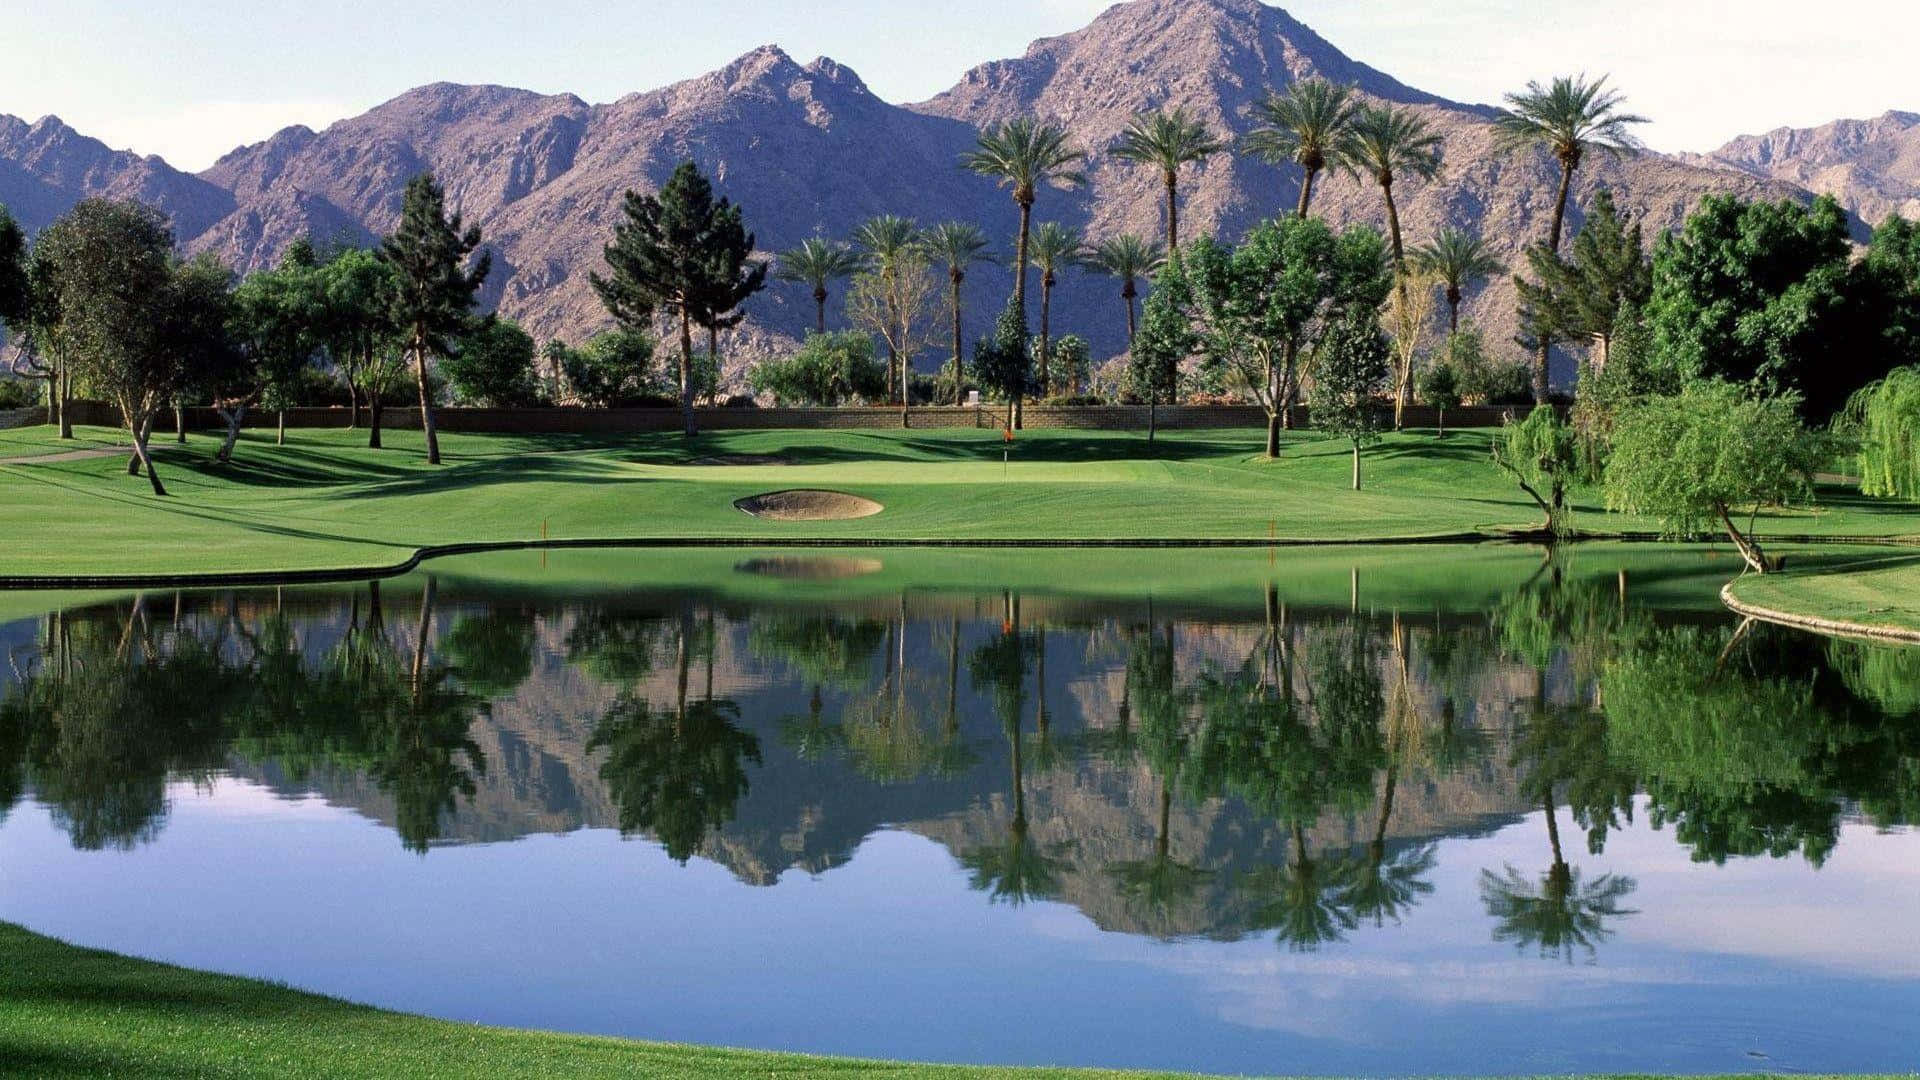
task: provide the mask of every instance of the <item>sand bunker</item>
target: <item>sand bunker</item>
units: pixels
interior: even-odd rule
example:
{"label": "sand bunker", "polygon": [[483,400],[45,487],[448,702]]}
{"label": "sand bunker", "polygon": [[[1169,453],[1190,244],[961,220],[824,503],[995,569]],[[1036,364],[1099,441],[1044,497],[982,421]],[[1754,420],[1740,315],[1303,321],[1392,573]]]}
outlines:
{"label": "sand bunker", "polygon": [[733,568],[738,572],[795,580],[834,580],[876,573],[885,568],[879,560],[867,558],[776,556],[744,560]]}
{"label": "sand bunker", "polygon": [[796,489],[761,494],[735,500],[735,507],[752,516],[774,521],[811,521],[856,519],[879,514],[884,508],[882,504],[860,496],[828,490]]}

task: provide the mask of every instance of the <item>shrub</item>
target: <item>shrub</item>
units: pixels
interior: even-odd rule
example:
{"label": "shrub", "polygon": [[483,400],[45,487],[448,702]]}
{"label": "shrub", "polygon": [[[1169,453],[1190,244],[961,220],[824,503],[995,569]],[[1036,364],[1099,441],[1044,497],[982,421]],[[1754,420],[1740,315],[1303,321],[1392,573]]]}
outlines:
{"label": "shrub", "polygon": [[541,398],[541,388],[534,372],[535,346],[532,338],[514,321],[489,316],[479,321],[455,342],[455,346],[439,364],[458,403],[496,407],[519,407],[533,404]]}
{"label": "shrub", "polygon": [[595,336],[576,350],[557,340],[549,343],[547,350],[549,361],[560,369],[573,395],[583,404],[598,407],[632,407],[662,404],[679,405],[678,399],[667,399],[654,368],[655,343],[649,335],[637,330],[616,329]]}
{"label": "shrub", "polygon": [[888,376],[885,362],[877,358],[870,335],[857,331],[823,333],[810,333],[799,349],[789,357],[766,360],[754,367],[748,380],[754,391],[771,396],[778,404],[835,406],[857,399],[872,402],[886,397]]}

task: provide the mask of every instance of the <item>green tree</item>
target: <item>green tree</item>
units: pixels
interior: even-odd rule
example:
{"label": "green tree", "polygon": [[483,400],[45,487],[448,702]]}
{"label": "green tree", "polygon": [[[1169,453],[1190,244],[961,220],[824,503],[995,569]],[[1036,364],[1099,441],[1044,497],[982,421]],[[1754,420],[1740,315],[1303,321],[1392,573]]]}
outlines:
{"label": "green tree", "polygon": [[1169,109],[1137,113],[1117,138],[1110,151],[1117,158],[1160,170],[1165,196],[1166,254],[1170,259],[1179,247],[1178,206],[1177,194],[1179,171],[1186,164],[1197,164],[1227,148],[1226,142],[1216,137],[1202,120],[1188,113],[1183,105]]}
{"label": "green tree", "polygon": [[1128,355],[1128,383],[1135,394],[1146,399],[1149,406],[1148,442],[1153,443],[1157,429],[1157,405],[1162,398],[1171,398],[1177,390],[1181,364],[1199,349],[1202,341],[1193,329],[1187,306],[1191,301],[1191,291],[1178,258],[1161,268],[1145,307],[1144,321]]}
{"label": "green tree", "polygon": [[1618,211],[1611,193],[1603,189],[1595,195],[1594,207],[1573,240],[1567,257],[1537,245],[1525,253],[1532,278],[1516,277],[1524,337],[1594,344],[1598,366],[1604,367],[1610,362],[1612,341],[1623,312],[1645,306],[1652,291],[1651,262],[1644,249],[1641,224],[1627,222]]}
{"label": "green tree", "polygon": [[379,254],[394,270],[386,282],[388,318],[396,329],[413,364],[429,464],[441,463],[428,367],[429,359],[448,355],[458,334],[467,327],[476,294],[491,269],[491,253],[484,251],[472,258],[482,239],[478,226],[463,230],[461,214],[447,215],[443,189],[429,172],[409,180],[404,196],[401,219],[394,233],[383,242]]}
{"label": "green tree", "polygon": [[558,368],[572,394],[586,405],[606,408],[627,406],[651,397],[658,392],[659,380],[654,364],[656,345],[651,335],[643,330],[617,328],[595,335],[576,350],[555,339],[546,349],[549,362]]}
{"label": "green tree", "polygon": [[1325,170],[1343,171],[1349,167],[1350,133],[1362,107],[1352,87],[1338,85],[1317,77],[1294,82],[1284,95],[1269,90],[1253,107],[1254,128],[1243,138],[1241,150],[1273,165],[1296,164],[1304,171],[1298,203],[1298,217],[1307,217],[1317,174]]}
{"label": "green tree", "polygon": [[381,415],[387,396],[395,391],[406,374],[400,339],[385,298],[393,293],[394,266],[369,249],[346,249],[320,266],[318,290],[322,298],[321,335],[327,350],[348,386],[350,401],[350,427],[357,426],[362,398],[367,404],[369,428],[368,448],[381,448]]}
{"label": "green tree", "polygon": [[1422,401],[1437,411],[1439,436],[1445,437],[1445,414],[1448,409],[1457,407],[1461,402],[1460,382],[1453,366],[1449,363],[1442,361],[1429,365],[1421,377],[1419,390]]}
{"label": "green tree", "polygon": [[1164,263],[1164,257],[1135,234],[1119,234],[1090,246],[1083,258],[1084,264],[1092,270],[1119,279],[1122,285],[1120,294],[1126,309],[1127,339],[1131,348],[1136,332],[1136,300],[1138,296],[1138,279],[1156,274]]}
{"label": "green tree", "polygon": [[1053,222],[1045,222],[1033,235],[1030,242],[1030,256],[1041,273],[1042,299],[1038,336],[1036,340],[1037,378],[1038,394],[1047,395],[1052,393],[1051,363],[1052,347],[1050,310],[1053,291],[1058,281],[1058,273],[1078,262],[1084,249],[1084,241],[1081,232]]}
{"label": "green tree", "polygon": [[1291,217],[1259,223],[1231,250],[1205,237],[1190,245],[1185,271],[1209,367],[1223,369],[1234,384],[1250,392],[1267,411],[1267,457],[1278,457],[1280,428],[1298,378],[1293,362],[1300,346],[1323,337],[1327,329],[1355,309],[1374,309],[1386,298],[1389,282],[1380,235],[1369,228],[1356,228],[1337,235],[1319,219]]}
{"label": "green tree", "polygon": [[[1753,535],[1753,524],[1761,508],[1810,500],[1812,474],[1822,458],[1817,442],[1799,420],[1797,395],[1756,391],[1716,379],[1689,383],[1680,394],[1650,398],[1629,408],[1620,418],[1604,479],[1608,508],[1655,517],[1666,536],[1694,535],[1716,521],[1726,532],[1752,571],[1765,574],[1772,568]],[[1750,507],[1749,524],[1744,531],[1734,522],[1734,512]]]}
{"label": "green tree", "polygon": [[40,274],[35,288],[46,296],[46,310],[56,313],[59,345],[77,377],[119,409],[133,448],[128,471],[137,474],[144,466],[155,496],[167,494],[148,453],[148,439],[160,410],[169,407],[188,377],[188,350],[192,335],[209,332],[205,324],[208,313],[195,307],[202,298],[198,279],[182,273],[173,253],[173,235],[160,213],[136,204],[92,199],[82,201],[43,232],[35,245]]}
{"label": "green tree", "polygon": [[830,283],[850,277],[864,267],[864,259],[850,245],[817,237],[809,237],[793,248],[777,256],[774,274],[780,280],[807,285],[816,306],[817,332],[826,333],[826,308]]}
{"label": "green tree", "polygon": [[[30,284],[28,273],[28,246],[24,232],[4,205],[0,203],[0,332],[10,331],[16,334],[25,329],[31,301]],[[6,339],[0,336],[0,344]]]}
{"label": "green tree", "polygon": [[1379,415],[1375,399],[1389,376],[1389,349],[1373,311],[1356,308],[1332,325],[1314,352],[1315,383],[1311,417],[1315,426],[1348,439],[1352,447],[1352,489],[1361,490],[1361,449],[1379,438]]}
{"label": "green tree", "polygon": [[811,333],[792,356],[764,361],[752,370],[749,381],[756,392],[769,394],[780,404],[838,406],[856,398],[870,403],[882,400],[888,392],[888,378],[884,365],[874,354],[872,338],[863,332],[851,331],[835,333]]}
{"label": "green tree", "polygon": [[[1584,76],[1556,77],[1547,86],[1532,81],[1524,92],[1506,95],[1506,107],[1495,120],[1496,149],[1506,152],[1536,148],[1546,152],[1560,165],[1560,182],[1546,242],[1547,251],[1558,254],[1573,177],[1586,155],[1595,149],[1617,157],[1637,153],[1641,145],[1628,129],[1647,120],[1622,110],[1623,95],[1606,87],[1607,77],[1589,80]],[[1537,344],[1533,384],[1535,403],[1545,403],[1548,393],[1548,365],[1551,341],[1543,337]]]}
{"label": "green tree", "polygon": [[1415,272],[1431,276],[1442,285],[1449,308],[1449,334],[1460,333],[1459,309],[1467,290],[1490,276],[1505,272],[1506,266],[1488,249],[1481,235],[1449,226],[1441,228],[1433,241],[1414,250],[1410,262]]}
{"label": "green tree", "polygon": [[923,239],[926,250],[935,263],[945,268],[949,284],[949,313],[951,318],[952,350],[950,361],[950,377],[953,404],[959,404],[962,395],[963,369],[962,286],[973,263],[993,261],[986,235],[976,224],[955,221],[938,224],[927,230]]}
{"label": "green tree", "polygon": [[[999,845],[961,854],[961,863],[969,870],[971,887],[987,892],[992,900],[1016,905],[1057,896],[1060,887],[1058,853],[1042,846],[1030,836],[1024,791],[1023,724],[1026,696],[1026,681],[1038,645],[1033,634],[1020,629],[1016,613],[1003,632],[977,648],[968,665],[974,687],[989,694],[1008,740],[1012,790],[1012,814],[1005,840]],[[1019,305],[1010,301],[1008,310],[1015,313]],[[1017,612],[1017,599],[1008,602]]]}
{"label": "green tree", "polygon": [[1507,473],[1536,504],[1545,517],[1543,528],[1550,535],[1559,536],[1571,531],[1570,509],[1565,493],[1579,470],[1579,458],[1574,431],[1552,406],[1536,406],[1523,421],[1507,421],[1492,440],[1492,461],[1498,468]]}
{"label": "green tree", "polygon": [[976,342],[972,364],[973,378],[986,390],[1009,404],[1008,427],[1019,427],[1019,414],[1015,403],[1032,389],[1032,374],[1030,340],[1023,308],[1018,302],[1010,300],[996,320],[993,336]]}
{"label": "green tree", "polygon": [[541,387],[535,373],[536,346],[531,336],[515,322],[492,315],[478,320],[456,339],[440,366],[458,401],[498,408],[522,407],[534,404],[541,399]]}
{"label": "green tree", "polygon": [[1058,381],[1065,385],[1069,394],[1078,394],[1088,381],[1092,369],[1091,347],[1086,339],[1076,334],[1066,334],[1050,342],[1050,362],[1052,369],[1058,373]]}
{"label": "green tree", "polygon": [[1040,187],[1050,185],[1068,187],[1085,184],[1085,176],[1074,167],[1084,161],[1085,153],[1070,146],[1068,131],[1057,124],[1025,117],[1018,117],[979,133],[975,148],[962,156],[962,166],[970,172],[995,179],[1002,186],[1008,188],[1020,214],[1015,253],[1013,300],[1021,309],[1021,322],[1025,323],[1026,282],[1030,251],[1031,213]]}
{"label": "green tree", "polygon": [[1852,354],[1849,321],[1850,246],[1845,211],[1828,196],[1806,206],[1789,200],[1750,204],[1728,196],[1704,197],[1681,231],[1662,237],[1655,250],[1652,293],[1645,312],[1653,337],[1654,353],[1680,379],[1720,377],[1739,382],[1758,379],[1778,388],[1800,390],[1809,420],[1822,421],[1843,404],[1850,393],[1871,376],[1853,377],[1863,362]]}
{"label": "green tree", "polygon": [[591,275],[593,287],[614,320],[625,330],[646,331],[656,311],[664,311],[678,323],[680,343],[678,379],[684,434],[691,438],[697,431],[693,410],[696,386],[692,338],[693,325],[707,326],[764,283],[766,264],[752,259],[753,237],[745,229],[739,210],[724,196],[716,200],[710,183],[691,160],[679,164],[655,197],[628,190],[623,202],[622,218],[604,252],[608,276]]}
{"label": "green tree", "polygon": [[322,346],[326,312],[324,286],[314,263],[311,244],[296,244],[286,252],[277,268],[250,273],[235,290],[236,328],[252,359],[257,393],[277,412],[276,443],[284,446],[286,409],[299,403],[296,397]]}

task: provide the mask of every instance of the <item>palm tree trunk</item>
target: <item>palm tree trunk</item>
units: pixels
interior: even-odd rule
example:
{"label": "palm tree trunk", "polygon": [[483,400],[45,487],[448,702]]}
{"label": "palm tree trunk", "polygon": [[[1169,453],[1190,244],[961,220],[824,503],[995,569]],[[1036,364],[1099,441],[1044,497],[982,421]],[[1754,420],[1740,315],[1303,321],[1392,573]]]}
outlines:
{"label": "palm tree trunk", "polygon": [[953,402],[956,406],[961,403],[962,381],[963,341],[961,290],[963,275],[957,271],[950,274],[951,292],[952,338],[951,374]]}
{"label": "palm tree trunk", "polygon": [[368,449],[383,449],[381,424],[382,414],[382,402],[380,396],[376,393],[370,393],[368,405],[369,421],[369,434]]}
{"label": "palm tree trunk", "polygon": [[1042,275],[1042,302],[1039,331],[1039,368],[1038,377],[1039,395],[1042,400],[1053,392],[1051,362],[1050,306],[1051,294],[1057,281],[1051,270]]}
{"label": "palm tree trunk", "polygon": [[1317,170],[1313,169],[1306,169],[1298,204],[1298,216],[1303,219],[1307,217],[1310,205],[1315,177]]}
{"label": "palm tree trunk", "polygon": [[[1562,237],[1565,215],[1573,172],[1573,165],[1563,163],[1561,179],[1551,225],[1549,248],[1551,252],[1557,253]],[[1536,351],[1533,392],[1536,404],[1544,404],[1548,399],[1549,385],[1551,340],[1544,333]]]}
{"label": "palm tree trunk", "polygon": [[817,331],[822,334],[826,333],[825,310],[828,293],[824,287],[816,287],[813,293],[817,310]]}
{"label": "palm tree trunk", "polygon": [[1178,230],[1177,186],[1177,173],[1170,169],[1165,171],[1164,178],[1168,241],[1167,257],[1171,260],[1179,247]]}
{"label": "palm tree trunk", "polygon": [[1019,227],[1016,250],[1016,273],[1014,285],[1013,299],[1020,309],[1024,319],[1025,309],[1031,212],[1031,203],[1019,202]]}
{"label": "palm tree trunk", "polygon": [[679,305],[681,349],[679,371],[681,404],[684,437],[692,438],[697,432],[693,410],[693,393],[691,363],[692,349],[691,320],[687,305],[683,302]]}
{"label": "palm tree trunk", "polygon": [[1130,350],[1136,334],[1137,324],[1135,300],[1137,293],[1130,278],[1122,293],[1127,315],[1127,337]]}
{"label": "palm tree trunk", "polygon": [[1462,298],[1462,290],[1455,286],[1450,285],[1447,289],[1446,297],[1449,305],[1449,328],[1450,336],[1459,332],[1459,309]]}

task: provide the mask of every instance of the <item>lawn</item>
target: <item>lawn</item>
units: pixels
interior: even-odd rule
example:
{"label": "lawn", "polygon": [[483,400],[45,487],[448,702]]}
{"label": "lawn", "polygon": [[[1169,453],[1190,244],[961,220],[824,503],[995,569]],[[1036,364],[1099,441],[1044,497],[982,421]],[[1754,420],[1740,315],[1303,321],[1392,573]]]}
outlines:
{"label": "lawn", "polygon": [[1800,553],[1790,558],[1786,572],[1737,578],[1728,588],[1737,601],[1786,615],[1838,624],[1831,628],[1894,634],[1920,640],[1920,552],[1830,550]]}
{"label": "lawn", "polygon": [[[1345,541],[1500,535],[1539,524],[1533,506],[1486,461],[1486,432],[1394,434],[1366,453],[1366,491],[1348,491],[1348,446],[1312,432],[1288,433],[1280,461],[1263,460],[1258,429],[1167,432],[1152,446],[1133,432],[1038,431],[1021,434],[1003,465],[1001,435],[993,431],[757,431],[609,436],[444,436],[444,466],[425,465],[417,432],[388,432],[389,450],[368,451],[361,432],[298,429],[278,448],[269,433],[248,433],[230,466],[212,464],[213,433],[196,433],[186,445],[155,439],[169,498],[156,498],[116,455],[22,464],[18,459],[76,448],[39,428],[0,433],[0,528],[8,538],[0,576],[151,574],[391,567],[422,547],[452,543],[627,539],[706,540],[776,545],[787,540],[878,542],[981,541]],[[1920,534],[1920,514],[1829,488],[1819,509],[1762,515],[1764,536],[1892,536]],[[753,518],[734,508],[734,500],[766,491],[809,487],[853,492],[884,504],[884,512],[858,520],[784,523]],[[1578,526],[1597,532],[1650,532],[1650,522],[1601,512],[1595,492],[1578,492]],[[83,428],[78,449],[112,444],[115,433]],[[740,458],[778,458],[779,464],[714,464]]]}

